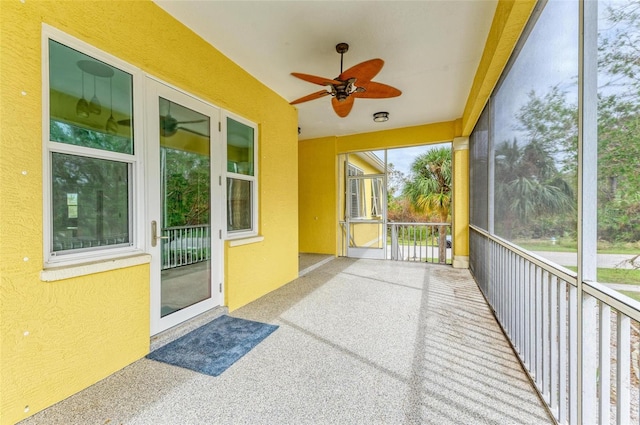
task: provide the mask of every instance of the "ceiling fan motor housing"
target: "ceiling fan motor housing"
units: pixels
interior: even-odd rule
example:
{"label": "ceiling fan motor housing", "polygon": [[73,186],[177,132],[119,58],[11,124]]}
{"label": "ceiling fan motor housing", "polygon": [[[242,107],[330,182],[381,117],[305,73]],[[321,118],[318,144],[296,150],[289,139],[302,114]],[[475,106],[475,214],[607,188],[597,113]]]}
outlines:
{"label": "ceiling fan motor housing", "polygon": [[[370,98],[389,98],[401,95],[401,91],[391,86],[371,81],[382,68],[384,61],[378,58],[363,62],[343,71],[343,54],[349,50],[348,43],[338,43],[335,50],[341,55],[340,72],[338,77],[330,79],[313,75],[298,73],[291,73],[296,77],[314,84],[325,86],[325,90],[321,90],[290,102],[292,105],[313,100],[329,95],[333,97],[332,104],[337,116],[344,118],[349,114],[353,105],[353,99],[357,97]],[[358,81],[358,86],[354,85]]]}

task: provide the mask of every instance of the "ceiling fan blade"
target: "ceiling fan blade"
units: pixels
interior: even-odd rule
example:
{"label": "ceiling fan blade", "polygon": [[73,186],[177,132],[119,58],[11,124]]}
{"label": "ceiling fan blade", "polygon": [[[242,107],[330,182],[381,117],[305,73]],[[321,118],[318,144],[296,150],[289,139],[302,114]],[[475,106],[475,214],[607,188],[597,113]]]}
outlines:
{"label": "ceiling fan blade", "polygon": [[380,71],[384,65],[384,61],[381,59],[372,59],[356,65],[348,69],[340,74],[339,79],[345,81],[351,78],[356,78],[356,86],[358,82],[367,82],[374,78]]}
{"label": "ceiling fan blade", "polygon": [[402,93],[401,91],[391,86],[384,84],[370,81],[358,86],[360,88],[364,88],[364,91],[357,91],[350,96],[361,98],[388,98],[400,96]]}
{"label": "ceiling fan blade", "polygon": [[317,99],[325,96],[331,94],[326,90],[323,90],[316,92],[290,102],[291,105]]}
{"label": "ceiling fan blade", "polygon": [[353,106],[354,102],[354,96],[349,96],[343,101],[339,101],[336,97],[332,98],[332,105],[337,115],[343,118],[347,116],[350,112]]}
{"label": "ceiling fan blade", "polygon": [[308,74],[296,73],[295,72],[290,74],[294,76],[305,81],[320,85],[329,86],[336,84],[342,84],[342,82],[335,80]]}

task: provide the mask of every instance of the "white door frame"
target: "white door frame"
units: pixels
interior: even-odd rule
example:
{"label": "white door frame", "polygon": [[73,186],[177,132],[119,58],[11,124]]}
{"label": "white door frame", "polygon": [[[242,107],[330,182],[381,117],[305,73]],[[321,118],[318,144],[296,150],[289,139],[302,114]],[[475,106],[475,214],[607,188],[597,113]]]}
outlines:
{"label": "white door frame", "polygon": [[[386,174],[367,174],[354,176],[350,176],[346,172],[346,199],[345,203],[347,212],[346,219],[346,247],[347,257],[355,258],[382,259],[386,259],[387,244],[386,240],[387,236],[387,201]],[[376,178],[382,178],[382,199],[381,197],[382,216],[381,220],[374,219],[354,218],[350,217],[350,210],[349,205],[352,195],[351,188],[352,190],[351,179],[356,181],[373,179]],[[373,247],[351,247],[351,224],[355,225],[362,224],[377,224],[383,229],[379,238],[382,238],[382,248]]]}
{"label": "white door frame", "polygon": [[[220,236],[223,222],[224,193],[221,185],[224,153],[220,129],[221,110],[213,105],[149,76],[145,80],[145,98],[146,114],[144,123],[146,132],[145,155],[145,171],[146,215],[144,224],[147,228],[146,249],[152,256],[150,267],[151,281],[150,311],[151,315],[151,335],[154,335],[194,317],[206,311],[223,304],[224,254],[224,243]],[[159,102],[160,97],[164,98],[194,110],[210,117],[210,142],[211,190],[210,197],[211,283],[211,297],[161,318],[161,242],[152,247],[152,221],[156,221],[159,234],[162,218],[160,185]]]}

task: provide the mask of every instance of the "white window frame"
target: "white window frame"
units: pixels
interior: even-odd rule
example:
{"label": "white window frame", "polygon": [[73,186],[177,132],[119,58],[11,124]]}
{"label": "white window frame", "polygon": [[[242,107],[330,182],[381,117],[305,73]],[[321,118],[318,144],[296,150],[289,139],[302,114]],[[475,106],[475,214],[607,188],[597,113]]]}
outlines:
{"label": "white window frame", "polygon": [[[141,70],[101,50],[46,24],[42,24],[41,45],[42,49],[42,94],[43,182],[43,241],[44,267],[49,268],[112,259],[144,252],[144,226],[141,225],[144,219],[143,184],[144,184],[142,163],[143,153],[143,128],[141,124],[134,127],[134,136],[133,154],[126,154],[50,141],[49,52],[49,39],[108,64],[132,75],[133,114],[142,124],[143,110],[143,74]],[[53,230],[51,162],[53,153],[60,153],[114,161],[128,164],[130,181],[129,186],[129,246],[118,246],[64,253],[56,255],[53,251],[52,234]]]}
{"label": "white window frame", "polygon": [[[230,240],[240,239],[254,237],[259,235],[258,227],[259,219],[258,195],[259,189],[259,173],[258,152],[259,148],[258,143],[258,125],[242,117],[222,110],[221,127],[224,150],[224,174],[223,178],[224,190],[224,224],[224,231],[225,239]],[[253,128],[253,175],[249,175],[231,172],[228,171],[227,165],[228,151],[227,153],[228,143],[227,122],[228,118],[247,126]],[[228,178],[236,179],[250,182],[251,188],[251,229],[232,231],[228,230],[228,192],[226,187]]]}
{"label": "white window frame", "polygon": [[382,182],[377,179],[379,178],[373,178],[371,181],[371,216],[382,216],[382,201],[379,196],[381,189]]}
{"label": "white window frame", "polygon": [[[364,181],[362,180],[349,179],[349,177],[358,176],[364,176],[364,171],[358,167],[348,162],[347,167],[347,182],[356,182],[356,190],[354,195],[353,188],[350,186],[349,192],[351,196],[348,201],[349,203],[349,217],[353,219],[364,218],[366,217],[366,209],[365,192]],[[357,205],[357,214],[353,216],[354,208],[354,198]]]}

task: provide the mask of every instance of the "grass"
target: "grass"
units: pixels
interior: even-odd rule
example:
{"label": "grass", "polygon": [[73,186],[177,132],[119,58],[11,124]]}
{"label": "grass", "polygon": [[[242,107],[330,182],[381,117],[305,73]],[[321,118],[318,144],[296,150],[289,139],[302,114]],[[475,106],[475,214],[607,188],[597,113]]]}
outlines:
{"label": "grass", "polygon": [[[530,251],[572,252],[577,252],[577,243],[575,240],[562,238],[557,240],[555,244],[546,239],[528,240],[515,240],[514,243]],[[607,242],[598,242],[598,253],[609,254],[640,254],[640,243],[618,243],[614,244]]]}
{"label": "grass", "polygon": [[[597,268],[597,278],[598,282],[627,284],[634,285],[640,285],[640,270],[636,269],[601,268]],[[577,267],[570,267],[566,266],[566,268],[571,270],[576,271]],[[640,293],[637,293],[640,297]]]}
{"label": "grass", "polygon": [[640,302],[640,292],[622,291],[618,291],[621,293],[635,300]]}
{"label": "grass", "polygon": [[[611,283],[635,285],[640,285],[640,270],[636,269],[623,269],[601,268],[597,268],[597,281],[603,283]],[[619,292],[635,300],[640,302],[640,292],[619,290]],[[570,267],[565,267],[576,272],[577,268],[572,266]]]}

